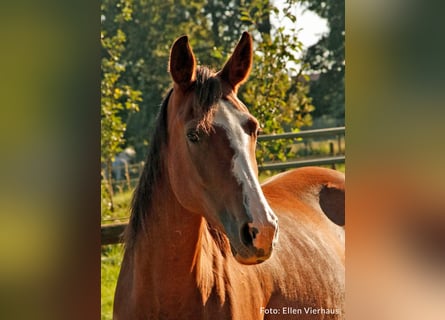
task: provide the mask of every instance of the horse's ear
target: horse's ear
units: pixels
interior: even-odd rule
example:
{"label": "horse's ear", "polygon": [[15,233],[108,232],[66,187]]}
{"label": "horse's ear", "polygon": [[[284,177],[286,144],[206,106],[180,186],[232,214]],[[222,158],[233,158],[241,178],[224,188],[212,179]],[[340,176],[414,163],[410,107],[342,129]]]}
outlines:
{"label": "horse's ear", "polygon": [[223,68],[220,72],[220,76],[223,80],[227,81],[236,92],[239,86],[239,85],[243,83],[247,78],[250,72],[252,64],[253,52],[253,48],[252,39],[248,32],[244,32],[232,55],[226,63]]}
{"label": "horse's ear", "polygon": [[336,224],[340,226],[345,226],[345,198],[344,185],[339,185],[329,184],[323,186],[320,191],[319,196],[319,202],[321,208],[328,218]]}
{"label": "horse's ear", "polygon": [[196,60],[192,50],[189,44],[187,36],[182,36],[176,40],[172,47],[170,54],[169,66],[169,70],[174,81],[177,86],[184,91],[188,89],[190,85],[195,79]]}

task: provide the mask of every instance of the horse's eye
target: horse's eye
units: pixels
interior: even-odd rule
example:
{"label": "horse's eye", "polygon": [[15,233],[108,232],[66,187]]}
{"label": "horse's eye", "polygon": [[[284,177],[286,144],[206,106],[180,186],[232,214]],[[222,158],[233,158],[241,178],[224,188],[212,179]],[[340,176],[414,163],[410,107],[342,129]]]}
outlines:
{"label": "horse's eye", "polygon": [[199,133],[197,131],[193,130],[192,130],[187,133],[187,139],[192,143],[198,143],[200,139]]}
{"label": "horse's eye", "polygon": [[255,118],[252,117],[248,119],[242,124],[242,126],[245,132],[253,137],[257,137],[260,132],[260,128],[258,122]]}

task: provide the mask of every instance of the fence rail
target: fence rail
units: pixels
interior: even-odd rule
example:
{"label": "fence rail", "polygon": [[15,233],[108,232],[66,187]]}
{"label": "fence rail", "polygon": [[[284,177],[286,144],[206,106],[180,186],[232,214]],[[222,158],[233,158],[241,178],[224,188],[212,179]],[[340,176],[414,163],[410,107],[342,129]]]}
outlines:
{"label": "fence rail", "polygon": [[[309,166],[333,165],[345,162],[345,156],[343,155],[334,156],[332,148],[331,149],[331,155],[326,157],[320,157],[295,161],[291,161],[276,163],[265,163],[258,166],[259,171],[272,170],[281,170]],[[335,136],[339,138],[345,134],[345,127],[337,127],[333,128],[312,130],[308,130],[295,133],[288,133],[268,135],[261,135],[258,137],[258,141],[268,141],[280,139],[294,139],[324,136],[322,137],[331,136]],[[117,223],[113,224],[101,225],[101,244],[103,245],[114,244],[122,242],[122,235],[126,227],[127,223]],[[143,168],[138,163],[139,168]],[[340,148],[340,142],[339,145],[339,152]]]}
{"label": "fence rail", "polygon": [[122,236],[126,226],[127,226],[127,223],[117,223],[113,224],[109,224],[103,225],[101,227],[101,245],[116,244],[122,242],[123,238]]}
{"label": "fence rail", "polygon": [[307,130],[294,133],[271,134],[269,135],[258,135],[258,141],[268,141],[282,139],[287,139],[304,138],[318,136],[324,136],[328,135],[333,136],[340,135],[344,135],[345,131],[345,126],[341,127],[329,128],[323,129]]}
{"label": "fence rail", "polygon": [[332,157],[327,157],[305,160],[294,161],[290,161],[279,163],[268,163],[258,166],[259,171],[272,170],[281,170],[309,166],[333,165],[345,162],[345,156],[334,156]]}

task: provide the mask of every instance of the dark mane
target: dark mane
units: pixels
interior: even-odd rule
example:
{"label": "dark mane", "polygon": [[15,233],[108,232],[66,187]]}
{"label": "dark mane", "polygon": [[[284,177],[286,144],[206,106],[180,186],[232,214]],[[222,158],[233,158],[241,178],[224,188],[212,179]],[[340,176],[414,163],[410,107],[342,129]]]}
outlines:
{"label": "dark mane", "polygon": [[[167,106],[173,90],[171,88],[162,103],[157,118],[154,132],[150,140],[150,145],[149,150],[144,167],[137,186],[134,192],[131,207],[131,214],[129,222],[125,232],[124,237],[126,248],[132,248],[136,238],[136,234],[142,230],[144,232],[145,221],[151,204],[153,191],[156,186],[157,180],[161,177],[162,173],[161,151],[168,141],[167,114]],[[222,92],[220,80],[214,76],[216,74],[206,67],[197,67],[196,80],[191,88],[194,92],[193,117],[198,120],[198,126],[207,131],[211,129],[211,123],[213,116],[213,108],[222,96]]]}
{"label": "dark mane", "polygon": [[144,167],[137,186],[134,191],[131,206],[131,214],[129,222],[126,228],[124,236],[125,244],[127,248],[132,248],[135,241],[137,232],[144,226],[145,216],[149,208],[152,198],[153,189],[157,180],[161,174],[162,167],[161,158],[161,152],[163,145],[167,143],[168,134],[167,129],[167,108],[170,96],[173,90],[170,89],[162,103],[157,118],[154,132],[150,140],[150,145],[148,154],[145,162]]}

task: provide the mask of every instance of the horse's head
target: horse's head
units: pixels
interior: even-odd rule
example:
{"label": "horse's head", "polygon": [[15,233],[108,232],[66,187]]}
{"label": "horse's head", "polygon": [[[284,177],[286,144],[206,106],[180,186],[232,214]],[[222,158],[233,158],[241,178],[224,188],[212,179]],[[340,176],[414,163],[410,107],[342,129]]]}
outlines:
{"label": "horse's head", "polygon": [[240,262],[246,264],[260,263],[270,257],[277,235],[277,219],[267,202],[257,179],[258,170],[255,155],[256,141],[259,129],[257,120],[251,115],[246,107],[236,96],[238,87],[247,77],[250,71],[252,62],[252,39],[248,33],[244,33],[234,52],[221,71],[215,73],[206,68],[196,67],[195,57],[190,47],[186,36],[179,38],[174,44],[171,51],[169,66],[174,85],[169,102],[167,115],[168,129],[167,165],[170,182],[174,193],[181,205],[190,211],[202,214],[211,225],[227,235],[235,258]]}

